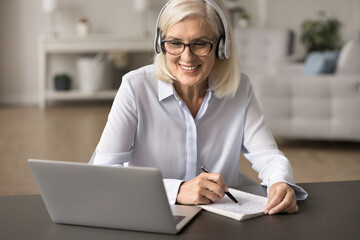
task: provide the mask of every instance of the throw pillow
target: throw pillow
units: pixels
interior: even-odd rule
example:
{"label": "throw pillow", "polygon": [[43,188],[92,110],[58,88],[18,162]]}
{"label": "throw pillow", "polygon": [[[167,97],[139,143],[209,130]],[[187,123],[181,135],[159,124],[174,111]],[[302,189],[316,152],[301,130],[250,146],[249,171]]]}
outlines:
{"label": "throw pillow", "polygon": [[339,54],[339,51],[335,51],[321,52],[316,51],[309,53],[307,57],[306,57],[304,69],[303,71],[304,75],[311,75],[326,74],[330,74],[335,72],[336,64]]}
{"label": "throw pillow", "polygon": [[360,36],[359,38],[351,40],[345,44],[341,50],[339,57],[339,59],[337,65],[336,74],[349,75],[351,75],[360,74]]}

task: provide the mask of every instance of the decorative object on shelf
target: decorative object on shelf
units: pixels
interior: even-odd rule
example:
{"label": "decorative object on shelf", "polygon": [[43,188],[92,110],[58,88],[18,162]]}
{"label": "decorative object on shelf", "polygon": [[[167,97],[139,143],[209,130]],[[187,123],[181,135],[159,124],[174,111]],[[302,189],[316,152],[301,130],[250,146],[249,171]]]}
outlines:
{"label": "decorative object on shelf", "polygon": [[87,93],[92,93],[101,90],[107,90],[112,88],[111,75],[111,67],[109,63],[106,59],[105,54],[100,53],[93,57],[80,57],[77,61],[77,74],[79,82],[79,91]]}
{"label": "decorative object on shelf", "polygon": [[58,34],[56,31],[55,13],[58,6],[58,4],[57,0],[42,0],[42,8],[44,12],[48,15],[49,20],[49,24],[48,29],[46,33],[46,36],[55,38]]}
{"label": "decorative object on shelf", "polygon": [[84,17],[82,18],[80,18],[77,23],[76,28],[78,36],[83,37],[85,37],[89,35],[90,31],[90,24],[88,19]]}
{"label": "decorative object on shelf", "polygon": [[62,74],[56,74],[54,78],[54,82],[55,90],[60,91],[66,91],[71,89],[71,78],[68,74],[64,73],[60,73]]}
{"label": "decorative object on shelf", "polygon": [[133,0],[133,6],[135,10],[136,11],[140,13],[142,13],[146,11],[148,9],[150,1],[148,0]]}
{"label": "decorative object on shelf", "polygon": [[318,14],[319,18],[316,20],[305,20],[301,25],[301,41],[305,46],[308,53],[314,51],[325,51],[338,50],[341,46],[341,39],[340,32],[341,22],[335,18],[327,18],[325,12],[319,10]]}
{"label": "decorative object on shelf", "polygon": [[117,51],[113,51],[108,53],[108,59],[114,63],[115,67],[122,69],[126,69],[128,67],[129,63],[129,54],[128,54],[124,52]]}
{"label": "decorative object on shelf", "polygon": [[113,51],[108,53],[108,60],[113,63],[114,69],[114,79],[114,86],[113,86],[116,90],[120,86],[123,75],[124,75],[128,72],[128,68],[130,63],[130,56],[128,53],[120,51]]}
{"label": "decorative object on shelf", "polygon": [[147,17],[148,11],[150,4],[150,0],[133,0],[133,7],[136,12],[140,13],[141,17],[142,25],[142,35],[145,37],[149,37],[150,33],[147,28],[147,22],[148,24]]}

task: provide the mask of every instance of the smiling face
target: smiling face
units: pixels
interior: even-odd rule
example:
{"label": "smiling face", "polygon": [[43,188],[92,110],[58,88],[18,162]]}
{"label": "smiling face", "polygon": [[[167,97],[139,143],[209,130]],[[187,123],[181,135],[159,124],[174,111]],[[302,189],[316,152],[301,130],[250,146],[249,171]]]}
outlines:
{"label": "smiling face", "polygon": [[[182,86],[183,85],[190,87],[199,85],[205,83],[209,75],[213,68],[215,61],[215,53],[216,45],[214,45],[211,51],[205,56],[197,56],[190,51],[189,47],[186,47],[183,53],[179,55],[172,55],[166,52],[166,59],[169,70]],[[165,40],[175,40],[186,44],[199,41],[212,42],[216,37],[210,25],[206,22],[199,18],[187,18],[169,27],[165,35]]]}

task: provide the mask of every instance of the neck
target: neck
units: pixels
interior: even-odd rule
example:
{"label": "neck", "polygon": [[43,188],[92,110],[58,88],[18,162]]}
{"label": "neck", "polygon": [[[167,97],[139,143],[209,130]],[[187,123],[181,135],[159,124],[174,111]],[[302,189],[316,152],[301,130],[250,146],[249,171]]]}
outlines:
{"label": "neck", "polygon": [[208,88],[208,82],[206,81],[200,84],[195,86],[191,86],[183,85],[179,82],[175,81],[173,85],[177,93],[187,106],[194,117],[195,117],[201,106],[206,94],[206,92]]}

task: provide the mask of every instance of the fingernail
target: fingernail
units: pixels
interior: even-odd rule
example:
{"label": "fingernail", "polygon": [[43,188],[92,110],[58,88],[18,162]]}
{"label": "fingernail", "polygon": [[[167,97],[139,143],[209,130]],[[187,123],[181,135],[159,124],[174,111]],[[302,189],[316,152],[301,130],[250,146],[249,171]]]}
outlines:
{"label": "fingernail", "polygon": [[270,210],[269,213],[269,215],[273,215],[275,212],[272,210]]}

